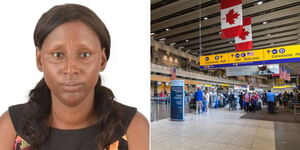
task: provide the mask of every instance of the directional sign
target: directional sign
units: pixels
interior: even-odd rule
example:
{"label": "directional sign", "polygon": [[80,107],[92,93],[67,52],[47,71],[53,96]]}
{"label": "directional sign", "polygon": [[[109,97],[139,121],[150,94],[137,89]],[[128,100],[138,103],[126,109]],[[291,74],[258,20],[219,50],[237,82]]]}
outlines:
{"label": "directional sign", "polygon": [[263,50],[258,50],[254,51],[246,51],[240,52],[228,53],[229,57],[229,63],[241,63],[248,62],[259,61],[263,61],[264,59],[263,54],[264,56]]}
{"label": "directional sign", "polygon": [[245,66],[254,65],[275,64],[281,63],[296,62],[300,62],[300,45],[289,45],[291,46],[275,47],[271,48],[263,49],[248,51],[235,52],[216,55],[200,56],[200,68],[211,68],[226,67]]}
{"label": "directional sign", "polygon": [[284,59],[295,58],[299,58],[300,56],[300,45],[289,45],[291,46],[280,47],[276,47],[265,49],[264,50],[264,59],[267,60],[273,60]]}
{"label": "directional sign", "polygon": [[227,64],[228,62],[228,55],[226,54],[221,54],[217,55],[212,55],[200,57],[200,65],[210,65],[223,64]]}

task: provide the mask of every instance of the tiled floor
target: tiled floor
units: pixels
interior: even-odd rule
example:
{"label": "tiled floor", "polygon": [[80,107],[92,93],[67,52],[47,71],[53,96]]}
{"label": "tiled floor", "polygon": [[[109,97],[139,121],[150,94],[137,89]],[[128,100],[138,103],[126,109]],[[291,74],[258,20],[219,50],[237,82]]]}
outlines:
{"label": "tiled floor", "polygon": [[274,129],[275,127],[276,146],[277,150],[299,150],[300,148],[300,124],[291,123],[275,122],[275,124]]}
{"label": "tiled floor", "polygon": [[274,122],[248,119],[239,119],[244,113],[240,111],[229,111],[225,108],[221,108],[217,109],[210,109],[209,113],[197,114],[192,113],[186,114],[185,121],[171,121],[168,119],[164,119],[152,122],[151,125],[152,130],[151,141],[152,150],[275,150],[275,141]]}

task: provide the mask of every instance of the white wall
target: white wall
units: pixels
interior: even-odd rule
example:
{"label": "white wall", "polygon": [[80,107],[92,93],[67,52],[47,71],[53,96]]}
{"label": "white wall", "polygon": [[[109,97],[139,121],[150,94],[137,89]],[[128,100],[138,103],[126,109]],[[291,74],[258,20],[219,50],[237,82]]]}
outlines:
{"label": "white wall", "polygon": [[93,10],[102,20],[106,25],[111,35],[112,40],[111,55],[105,71],[101,73],[104,85],[112,89],[115,94],[118,101],[124,104],[136,107],[142,113],[150,120],[150,35],[150,1],[146,0],[132,0],[120,1],[98,0],[73,1],[61,0],[40,0],[38,1],[28,0],[26,1],[6,1],[0,5],[0,16],[1,20],[0,29],[0,70],[0,114],[7,110],[9,106],[26,102],[28,93],[42,77],[42,73],[37,70],[35,62],[35,49],[33,39],[33,31],[38,20],[42,14],[55,5],[67,3],[76,3],[84,5]]}

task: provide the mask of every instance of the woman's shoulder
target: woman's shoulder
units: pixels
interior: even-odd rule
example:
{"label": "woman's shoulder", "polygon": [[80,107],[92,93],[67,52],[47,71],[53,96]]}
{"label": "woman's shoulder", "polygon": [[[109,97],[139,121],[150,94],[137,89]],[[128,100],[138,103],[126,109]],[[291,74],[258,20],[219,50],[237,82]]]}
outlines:
{"label": "woman's shoulder", "polygon": [[129,129],[134,129],[136,132],[136,129],[149,129],[149,123],[145,116],[141,113],[137,111],[137,112],[133,118],[130,124]]}
{"label": "woman's shoulder", "polygon": [[136,108],[125,105],[118,102],[115,103],[119,106],[119,113],[121,118],[122,128],[121,136],[123,137],[125,135],[127,143],[128,143],[128,148],[134,150],[147,150],[149,146],[149,124],[147,119],[139,112],[138,112]]}
{"label": "woman's shoulder", "polygon": [[121,118],[121,122],[125,128],[128,128],[129,125],[132,120],[136,114],[137,113],[137,109],[134,107],[128,106],[118,102],[114,102],[119,106],[118,112]]}
{"label": "woman's shoulder", "polygon": [[18,134],[19,129],[20,129],[23,122],[24,117],[25,119],[25,114],[26,108],[28,105],[28,103],[23,103],[25,104],[19,104],[11,106],[8,108],[8,112],[11,118],[11,120],[15,129],[17,132]]}
{"label": "woman's shoulder", "polygon": [[129,149],[140,150],[145,150],[149,149],[149,123],[147,119],[139,112],[137,112],[133,118],[130,124],[126,134],[128,138],[128,143]]}
{"label": "woman's shoulder", "polygon": [[12,149],[13,144],[16,136],[16,130],[15,130],[13,125],[12,120],[8,111],[7,111],[1,115],[0,118],[0,149]]}
{"label": "woman's shoulder", "polygon": [[120,109],[119,110],[120,112],[119,113],[121,116],[121,121],[123,125],[123,126],[127,127],[128,130],[133,127],[139,126],[140,125],[144,125],[148,126],[149,124],[147,119],[139,112],[137,110],[135,107],[128,106],[118,102],[116,102],[119,106]]}

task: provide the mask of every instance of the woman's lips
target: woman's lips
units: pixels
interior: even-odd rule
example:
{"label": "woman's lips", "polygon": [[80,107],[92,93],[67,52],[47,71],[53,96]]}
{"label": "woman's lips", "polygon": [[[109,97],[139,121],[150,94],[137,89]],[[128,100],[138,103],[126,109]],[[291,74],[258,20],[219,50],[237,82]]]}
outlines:
{"label": "woman's lips", "polygon": [[61,86],[64,91],[73,92],[79,91],[83,86],[83,84],[77,83],[64,83],[62,84],[61,85]]}

